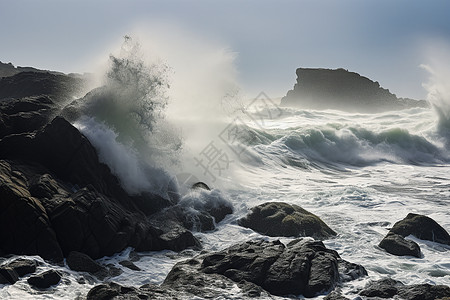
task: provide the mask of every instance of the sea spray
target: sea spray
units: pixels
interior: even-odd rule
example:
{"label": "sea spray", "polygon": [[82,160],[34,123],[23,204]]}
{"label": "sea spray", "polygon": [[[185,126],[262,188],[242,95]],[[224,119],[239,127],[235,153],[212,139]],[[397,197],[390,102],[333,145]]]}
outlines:
{"label": "sea spray", "polygon": [[133,41],[127,35],[118,55],[110,55],[109,67],[104,80],[104,85],[91,91],[85,97],[74,102],[66,111],[77,112],[71,114],[75,116],[74,123],[90,140],[99,152],[100,160],[108,165],[113,173],[117,175],[125,189],[132,194],[136,194],[146,191],[151,191],[159,194],[164,197],[168,197],[167,192],[172,181],[167,171],[170,167],[178,163],[178,153],[182,146],[182,140],[175,126],[164,120],[164,111],[168,100],[167,91],[169,87],[167,75],[168,67],[160,62],[146,63],[139,43]]}
{"label": "sea spray", "polygon": [[434,109],[437,116],[437,132],[441,135],[444,140],[445,147],[448,149],[450,146],[450,45],[446,44],[441,44],[437,45],[433,45],[429,50],[428,56],[429,56],[427,64],[422,64],[421,67],[427,71],[429,75],[428,82],[423,84],[428,93],[427,98],[428,101]]}

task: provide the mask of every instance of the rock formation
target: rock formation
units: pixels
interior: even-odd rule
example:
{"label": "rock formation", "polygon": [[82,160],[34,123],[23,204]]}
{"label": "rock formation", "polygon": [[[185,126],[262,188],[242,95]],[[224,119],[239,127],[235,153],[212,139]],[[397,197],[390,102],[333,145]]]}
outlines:
{"label": "rock formation", "polygon": [[426,107],[427,103],[423,100],[419,101],[403,98],[398,98],[388,90],[381,87],[379,83],[371,80],[356,73],[341,69],[325,69],[299,68],[296,70],[297,78],[297,82],[294,86],[281,101],[281,106],[293,106],[308,109],[333,109],[354,112],[370,113],[401,109],[413,107]]}
{"label": "rock formation", "polygon": [[292,205],[281,202],[268,202],[254,207],[248,215],[238,221],[240,225],[254,230],[262,234],[270,236],[276,236],[297,237],[304,236],[313,237],[317,239],[326,239],[337,234],[323,222],[320,218],[313,214],[296,205]]}

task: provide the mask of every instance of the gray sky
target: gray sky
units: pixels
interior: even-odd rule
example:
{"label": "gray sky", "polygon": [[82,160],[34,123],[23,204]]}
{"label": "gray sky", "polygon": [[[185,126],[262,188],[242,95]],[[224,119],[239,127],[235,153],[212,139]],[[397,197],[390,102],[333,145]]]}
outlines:
{"label": "gray sky", "polygon": [[[145,35],[146,31],[159,30],[148,27],[158,23],[164,35],[164,25],[177,27],[204,40],[219,44],[236,54],[235,66],[238,72],[239,84],[249,94],[264,91],[272,97],[283,96],[295,83],[295,68],[303,67],[345,68],[371,78],[401,97],[425,98],[426,92],[420,85],[427,80],[427,73],[418,66],[428,61],[431,48],[450,42],[450,1],[377,0],[307,1],[131,1],[77,0],[0,0],[0,60],[23,66],[32,66],[66,72],[90,72],[95,59],[114,51],[124,35],[138,31]],[[137,36],[143,40],[148,37]]]}

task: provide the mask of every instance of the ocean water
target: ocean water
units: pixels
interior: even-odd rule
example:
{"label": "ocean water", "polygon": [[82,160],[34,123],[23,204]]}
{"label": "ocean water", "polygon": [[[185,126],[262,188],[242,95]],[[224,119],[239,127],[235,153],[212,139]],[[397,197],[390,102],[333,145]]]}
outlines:
{"label": "ocean water", "polygon": [[[240,116],[220,125],[224,128],[212,141],[205,140],[201,152],[185,153],[198,161],[203,159],[203,164],[193,165],[191,169],[184,171],[216,188],[209,196],[218,195],[232,202],[235,212],[220,223],[215,231],[206,233],[194,233],[202,242],[205,250],[214,251],[254,238],[272,239],[237,225],[237,220],[246,215],[251,207],[269,201],[281,201],[299,205],[319,216],[338,233],[337,237],[325,241],[326,246],[337,251],[343,259],[363,265],[369,273],[368,277],[343,285],[343,292],[351,297],[357,287],[361,287],[369,280],[388,276],[408,284],[426,283],[450,285],[450,265],[449,246],[409,237],[420,245],[423,254],[421,258],[399,257],[388,254],[377,246],[392,225],[411,212],[427,215],[435,220],[448,231],[450,227],[450,168],[446,137],[443,133],[441,115],[432,109],[419,108],[368,115],[346,113],[338,111],[317,111],[278,107],[276,101],[272,101],[269,108],[251,107]],[[115,265],[125,271],[121,275],[108,279],[125,285],[138,286],[148,283],[161,283],[174,264],[197,253],[191,250],[177,253],[169,251],[140,253],[141,259],[134,263],[144,271],[137,272],[121,267],[117,262],[128,258],[132,248],[116,255],[100,259],[102,263]],[[37,291],[30,288],[24,278],[15,284],[0,288],[0,297],[4,299],[72,299],[85,296],[91,287],[99,283],[95,278],[81,279],[81,275],[64,267],[55,267],[65,274],[61,283],[48,291]],[[219,153],[216,166],[206,159],[205,153],[212,153],[211,141]],[[237,299],[241,296],[232,291],[224,291],[224,298]],[[38,270],[54,268],[35,256],[43,263]],[[184,199],[194,196],[187,191]],[[216,167],[222,163],[221,173]],[[202,168],[209,163],[210,169]]]}
{"label": "ocean water", "polygon": [[[370,275],[342,286],[343,293],[351,298],[368,281],[388,276],[407,284],[429,283],[450,285],[450,247],[409,237],[420,245],[423,254],[421,258],[392,256],[377,246],[392,225],[410,213],[424,214],[432,218],[450,232],[450,111],[448,85],[428,83],[430,108],[417,108],[374,114],[356,114],[330,110],[320,111],[280,107],[280,99],[271,99],[265,92],[248,101],[242,101],[231,81],[230,57],[220,52],[209,55],[191,53],[196,66],[203,66],[192,73],[192,65],[174,67],[179,77],[168,91],[167,68],[163,65],[143,63],[134,44],[127,38],[118,56],[111,56],[111,64],[103,88],[89,94],[77,104],[82,117],[72,123],[96,146],[101,161],[107,164],[128,192],[133,194],[148,190],[166,197],[177,190],[183,204],[195,206],[210,198],[214,201],[231,201],[235,211],[218,224],[215,231],[205,233],[195,232],[206,251],[216,251],[254,238],[273,239],[237,225],[237,220],[245,216],[252,207],[270,201],[280,201],[298,205],[322,218],[339,235],[324,242],[326,246],[337,251],[343,259],[363,265]],[[137,255],[129,248],[113,256],[100,259],[100,263],[113,265],[124,272],[120,275],[105,280],[136,287],[149,283],[162,283],[171,268],[178,262],[198,254],[191,249],[177,253],[169,251],[139,253],[135,264],[143,271],[131,271],[118,263]],[[90,289],[101,282],[92,276],[71,271],[65,266],[50,265],[38,257],[30,257],[41,262],[38,272],[53,268],[63,273],[63,280],[56,286],[44,291],[32,289],[23,278],[13,285],[0,286],[0,299],[84,299]],[[192,192],[188,187],[197,181],[204,181],[213,191]],[[242,297],[236,290],[223,291],[223,299],[238,299]],[[179,56],[185,64],[186,52]],[[279,238],[285,243],[290,238]]]}

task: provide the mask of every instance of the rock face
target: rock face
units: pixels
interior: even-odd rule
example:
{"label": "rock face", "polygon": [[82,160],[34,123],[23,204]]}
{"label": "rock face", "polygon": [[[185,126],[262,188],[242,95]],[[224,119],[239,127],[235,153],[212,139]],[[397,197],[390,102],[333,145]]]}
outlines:
{"label": "rock face", "polygon": [[400,235],[391,232],[380,242],[379,247],[384,249],[389,253],[399,256],[412,256],[420,258],[421,257],[421,253],[419,245],[413,241],[406,240],[405,238]]}
{"label": "rock face", "polygon": [[[98,161],[97,153],[88,140],[75,128],[62,118],[57,117],[47,126],[33,134],[9,135],[0,140],[0,158],[10,159],[1,161],[0,168],[1,220],[0,236],[5,242],[0,245],[0,250],[5,253],[24,254],[37,254],[46,259],[60,260],[71,251],[83,252],[95,259],[107,255],[111,255],[131,245],[138,250],[160,250],[165,249],[180,250],[192,246],[198,246],[199,242],[190,232],[181,226],[175,227],[162,224],[152,225],[136,204],[133,197],[126,194],[116,177],[112,175],[108,167]],[[147,194],[145,200],[152,204],[152,194]]]}
{"label": "rock face", "polygon": [[187,297],[195,297],[212,298],[219,297],[224,290],[229,290],[237,285],[243,298],[265,296],[269,293],[276,295],[298,295],[302,294],[309,297],[328,292],[341,282],[355,279],[368,274],[362,266],[343,261],[336,252],[327,248],[319,241],[298,239],[286,245],[279,242],[251,241],[233,246],[220,252],[201,255],[175,265],[161,286],[146,285],[138,289],[127,288],[109,284],[95,287],[88,293],[88,299],[95,299],[101,294],[121,295],[130,297],[140,295],[155,299],[171,298],[175,295]]}
{"label": "rock face", "polygon": [[270,236],[280,236],[293,237],[306,236],[313,237],[317,239],[326,239],[337,234],[323,222],[320,218],[296,205],[292,205],[280,202],[268,202],[254,207],[248,215],[242,219],[239,220],[239,225],[250,228],[262,234]]}
{"label": "rock face", "polygon": [[297,78],[297,82],[294,86],[281,101],[281,106],[293,106],[310,109],[335,109],[353,112],[362,112],[369,113],[392,110],[396,110],[413,107],[428,107],[425,100],[418,101],[410,99],[398,98],[387,90],[380,87],[379,83],[371,80],[356,73],[341,69],[321,69],[299,68],[296,70]]}
{"label": "rock face", "polygon": [[28,278],[27,281],[30,285],[35,287],[37,288],[44,289],[48,288],[53,285],[55,285],[59,283],[62,277],[60,273],[58,271],[50,270],[45,272],[44,272],[32,277]]}
{"label": "rock face", "polygon": [[436,222],[432,219],[426,216],[417,214],[409,213],[404,219],[394,224],[394,225],[390,231],[399,235],[405,237],[409,235],[413,235],[420,239],[427,240],[443,244],[450,245],[450,237],[449,233]]}
{"label": "rock face", "polygon": [[412,300],[430,300],[441,299],[445,297],[450,297],[450,287],[442,285],[419,284],[415,285],[405,285],[398,281],[388,278],[377,281],[371,282],[359,293],[361,296],[373,298],[377,299],[381,298],[386,299],[392,299],[398,297],[399,299]]}

